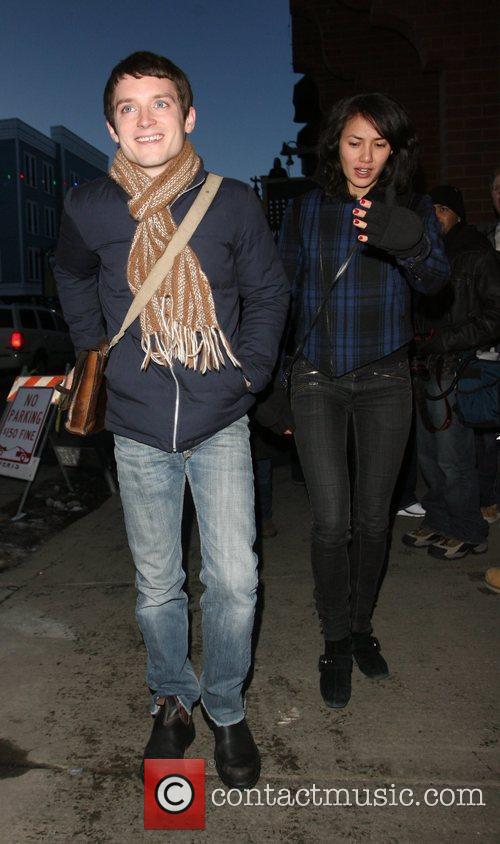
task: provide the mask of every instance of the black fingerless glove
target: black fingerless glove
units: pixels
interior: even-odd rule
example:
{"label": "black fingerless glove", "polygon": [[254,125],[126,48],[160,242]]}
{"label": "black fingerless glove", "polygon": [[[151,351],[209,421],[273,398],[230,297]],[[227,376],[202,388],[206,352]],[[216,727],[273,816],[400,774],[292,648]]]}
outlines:
{"label": "black fingerless glove", "polygon": [[425,251],[425,239],[423,223],[420,217],[414,212],[406,208],[398,206],[389,206],[377,201],[372,201],[372,205],[366,212],[364,220],[368,225],[363,233],[367,235],[369,243],[397,257],[403,258],[416,257],[426,257],[421,254]]}

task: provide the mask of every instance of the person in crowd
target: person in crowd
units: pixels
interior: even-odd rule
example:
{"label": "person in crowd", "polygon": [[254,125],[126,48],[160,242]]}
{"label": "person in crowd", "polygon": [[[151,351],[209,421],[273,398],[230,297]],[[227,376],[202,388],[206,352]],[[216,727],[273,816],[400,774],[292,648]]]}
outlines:
{"label": "person in crowd", "polygon": [[426,513],[420,527],[403,536],[403,543],[419,548],[427,548],[429,554],[439,559],[458,559],[470,553],[484,553],[487,549],[488,524],[481,514],[478,476],[473,429],[462,424],[455,409],[454,390],[442,399],[434,401],[426,396],[438,396],[452,386],[460,357],[490,346],[500,338],[500,264],[495,252],[484,236],[475,227],[466,225],[463,198],[459,188],[442,184],[430,192],[451,268],[450,282],[436,298],[417,297],[414,308],[414,319],[417,341],[417,355],[425,364],[424,374],[417,374],[417,435],[419,464],[428,489],[422,501]]}
{"label": "person in crowd", "polygon": [[[293,367],[291,392],[296,441],[312,509],[311,553],[316,603],[326,646],[319,662],[321,695],[328,706],[341,709],[350,700],[353,657],[366,677],[381,678],[388,676],[388,667],[372,630],[372,615],[386,555],[391,498],[410,430],[412,403],[407,347],[413,335],[410,310],[411,287],[425,295],[437,293],[447,281],[449,271],[430,199],[412,194],[411,183],[417,156],[417,140],[408,115],[398,102],[378,92],[341,99],[331,110],[319,147],[322,186],[302,196],[299,209],[292,204],[285,213],[279,247],[292,283],[297,342],[306,337],[302,353]],[[353,247],[352,260],[333,288],[312,330],[307,333],[322,298]],[[351,489],[348,456],[348,431],[352,425],[354,462]]]}
{"label": "person in crowd", "polygon": [[[474,434],[479,487],[480,507],[482,515],[488,524],[492,525],[500,519],[500,495],[499,472],[500,444],[498,438],[499,430],[475,429]],[[500,359],[500,346],[481,354],[489,359]]]}
{"label": "person in crowd", "polygon": [[[136,568],[137,616],[148,654],[147,680],[152,696],[153,728],[143,758],[181,758],[194,738],[192,708],[200,697],[215,737],[215,763],[221,779],[230,788],[252,787],[260,775],[259,753],[246,721],[242,689],[250,664],[257,581],[253,480],[247,412],[271,378],[288,309],[290,288],[259,202],[251,188],[233,179],[224,179],[213,202],[190,241],[174,262],[173,267],[142,313],[111,352],[106,374],[108,396],[106,426],[113,434],[128,539]],[[187,137],[196,126],[191,87],[185,73],[165,57],[142,51],[122,60],[112,71],[104,91],[104,107],[109,133],[119,147],[109,175],[67,193],[55,268],[62,308],[77,350],[87,349],[117,333],[133,298],[195,200],[207,177],[202,161]],[[204,658],[203,672],[199,680],[188,657],[188,614],[181,555],[181,520],[186,479],[189,483],[197,515],[202,548],[201,577],[205,590],[201,599]]]}
{"label": "person in crowd", "polygon": [[[499,453],[500,449],[500,444],[498,440],[498,432],[486,430],[475,430],[476,451],[479,479],[481,509],[483,516],[489,524],[495,523],[500,517]],[[478,229],[487,237],[496,251],[500,252],[500,166],[494,171],[490,186],[490,193],[495,216],[492,220],[487,223],[479,225]],[[500,344],[489,351],[496,354],[498,360],[500,356]]]}
{"label": "person in crowd", "polygon": [[494,170],[493,178],[490,184],[490,193],[495,217],[487,223],[478,226],[479,230],[489,239],[496,251],[500,251],[500,166]]}
{"label": "person in crowd", "polygon": [[282,165],[281,159],[279,157],[275,157],[273,162],[273,166],[270,170],[268,174],[268,179],[277,179],[288,178],[288,174],[286,170]]}
{"label": "person in crowd", "polygon": [[257,535],[265,539],[274,538],[278,533],[278,529],[273,519],[273,472],[275,462],[289,455],[292,436],[293,420],[289,403],[275,379],[273,383],[256,398],[256,403],[250,414],[250,427],[255,483],[257,526]]}
{"label": "person in crowd", "polygon": [[409,436],[400,472],[396,484],[393,500],[393,508],[397,516],[401,516],[415,518],[420,518],[425,515],[425,511],[417,496],[416,490],[417,484],[418,470],[415,410],[413,410],[412,422]]}

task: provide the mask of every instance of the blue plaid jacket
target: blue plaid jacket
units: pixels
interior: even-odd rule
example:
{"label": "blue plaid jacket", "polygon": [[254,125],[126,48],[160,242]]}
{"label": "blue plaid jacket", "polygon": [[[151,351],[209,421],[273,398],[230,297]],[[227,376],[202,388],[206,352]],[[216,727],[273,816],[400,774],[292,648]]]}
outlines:
{"label": "blue plaid jacket", "polygon": [[[335,376],[340,376],[392,353],[409,342],[413,335],[411,316],[411,287],[423,294],[436,294],[449,279],[449,267],[444,252],[438,224],[430,198],[414,195],[408,205],[424,220],[424,247],[418,259],[396,259],[368,244],[358,246],[347,270],[341,277],[332,291],[329,302],[306,342],[303,353],[316,367]],[[319,187],[301,197],[299,214],[291,202],[286,210],[280,234],[279,250],[292,286],[294,346],[303,338],[331,280],[357,238],[358,233],[352,224],[352,212],[357,202],[337,197],[328,197]],[[320,227],[322,233],[320,255]]]}

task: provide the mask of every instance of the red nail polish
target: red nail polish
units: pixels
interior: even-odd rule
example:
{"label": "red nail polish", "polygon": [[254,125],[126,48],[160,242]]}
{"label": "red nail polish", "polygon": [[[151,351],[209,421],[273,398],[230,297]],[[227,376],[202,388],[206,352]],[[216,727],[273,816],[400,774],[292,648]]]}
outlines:
{"label": "red nail polish", "polygon": [[360,201],[361,206],[366,204],[366,200],[364,198],[360,199]]}
{"label": "red nail polish", "polygon": [[359,225],[360,223],[361,222],[357,219],[354,219],[353,223],[356,225]]}
{"label": "red nail polish", "polygon": [[359,209],[354,209],[353,212],[354,215],[358,215],[360,213]]}

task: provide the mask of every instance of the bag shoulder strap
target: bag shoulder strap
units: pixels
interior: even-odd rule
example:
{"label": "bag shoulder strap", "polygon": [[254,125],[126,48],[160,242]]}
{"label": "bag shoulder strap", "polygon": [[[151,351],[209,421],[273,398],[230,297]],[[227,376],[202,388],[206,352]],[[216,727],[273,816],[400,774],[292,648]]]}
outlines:
{"label": "bag shoulder strap", "polygon": [[174,259],[186,246],[201,221],[205,215],[219,188],[223,177],[215,174],[209,173],[194,202],[175,232],[164,252],[157,261],[151,270],[141,288],[135,296],[119,331],[110,341],[109,349],[116,345],[127,329],[139,315],[172,267]]}
{"label": "bag shoulder strap", "polygon": [[326,292],[321,302],[312,318],[308,328],[299,343],[296,347],[288,362],[286,374],[290,375],[293,366],[301,354],[305,346],[306,342],[326,305],[335,286],[348,267],[359,244],[356,242],[351,246],[345,259],[338,269],[335,275],[330,283]]}

